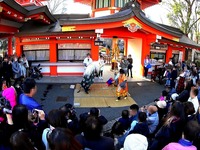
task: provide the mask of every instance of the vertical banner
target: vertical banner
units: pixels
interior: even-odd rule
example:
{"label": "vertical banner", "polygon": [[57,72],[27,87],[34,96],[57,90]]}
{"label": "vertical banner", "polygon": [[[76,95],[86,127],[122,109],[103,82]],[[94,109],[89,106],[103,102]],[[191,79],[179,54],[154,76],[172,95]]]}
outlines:
{"label": "vertical banner", "polygon": [[181,63],[183,59],[183,52],[181,50],[179,53],[179,59],[178,59]]}

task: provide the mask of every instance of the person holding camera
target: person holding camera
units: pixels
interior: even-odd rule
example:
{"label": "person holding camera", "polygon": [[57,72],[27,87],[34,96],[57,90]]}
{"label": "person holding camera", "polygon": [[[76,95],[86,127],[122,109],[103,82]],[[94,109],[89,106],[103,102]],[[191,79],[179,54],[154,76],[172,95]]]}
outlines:
{"label": "person holding camera", "polygon": [[[10,141],[10,139],[15,132],[20,131],[21,131],[25,132],[34,144],[37,149],[44,149],[42,142],[42,132],[46,127],[45,116],[44,111],[40,110],[33,110],[37,112],[37,117],[36,116],[34,121],[34,117],[32,113],[31,115],[25,105],[17,105],[13,108],[12,113],[6,113],[7,122],[6,123],[3,129],[1,133],[0,131],[0,145],[2,149],[4,149],[11,148]],[[35,124],[34,124],[33,120],[34,122],[37,118],[38,119],[38,121],[37,125]],[[19,141],[15,141],[20,145],[20,140]],[[32,118],[32,120],[28,120],[31,118]]]}

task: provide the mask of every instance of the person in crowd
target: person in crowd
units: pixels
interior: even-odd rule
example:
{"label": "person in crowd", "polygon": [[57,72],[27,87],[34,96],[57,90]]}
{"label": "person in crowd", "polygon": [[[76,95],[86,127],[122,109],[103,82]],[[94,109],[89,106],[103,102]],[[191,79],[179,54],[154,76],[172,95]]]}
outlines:
{"label": "person in crowd", "polygon": [[127,132],[128,133],[129,133],[133,130],[135,126],[138,122],[139,107],[137,104],[134,104],[130,106],[129,111],[129,117],[130,115],[129,120],[129,124],[130,124],[128,129]]}
{"label": "person in crowd", "polygon": [[151,77],[151,82],[155,82],[156,80],[156,74],[155,70],[152,70]]}
{"label": "person in crowd", "polygon": [[159,121],[158,108],[155,106],[150,105],[147,109],[147,122],[149,130],[149,133],[152,134],[153,134],[157,127],[159,123]]}
{"label": "person in crowd", "polygon": [[29,116],[28,109],[23,105],[17,105],[13,107],[12,114],[8,113],[6,113],[7,123],[3,130],[3,132],[0,132],[0,145],[3,145],[5,149],[5,147],[10,147],[9,138],[10,140],[11,135],[17,131],[22,130],[28,134],[30,139],[34,142],[35,146],[39,149],[43,149],[43,145],[41,141],[42,133],[42,132],[46,126],[45,120],[45,116],[43,111],[38,111],[38,117],[40,121],[37,125],[37,126],[33,124],[33,123],[29,121]]}
{"label": "person in crowd", "polygon": [[90,111],[82,114],[80,116],[80,121],[79,119],[81,131],[83,128],[84,124],[88,117],[94,117],[99,120],[99,121],[102,126],[106,124],[107,124],[108,120],[103,116],[100,114],[100,109],[94,107],[90,108]]}
{"label": "person in crowd", "polygon": [[[164,117],[165,117],[168,111],[167,106],[167,105],[166,101],[157,101],[155,105],[157,108],[158,109],[157,113],[158,111],[159,123],[156,130],[160,128],[163,124]],[[155,130],[154,133],[156,132]]]}
{"label": "person in crowd", "polygon": [[12,150],[37,150],[37,148],[36,148],[31,140],[27,134],[27,133],[22,130],[18,130],[20,131],[15,131],[17,132],[13,133],[10,139],[10,143],[11,143]]}
{"label": "person in crowd", "polygon": [[146,137],[140,134],[131,134],[127,136],[125,140],[123,149],[120,150],[147,150],[148,146],[148,142]]}
{"label": "person in crowd", "polygon": [[115,143],[115,150],[119,150],[123,147],[124,143],[125,140],[128,135],[128,134],[124,129],[123,125],[118,121],[114,123],[111,130],[111,135],[113,136]]}
{"label": "person in crowd", "polygon": [[76,111],[73,105],[69,103],[68,103],[64,105],[59,108],[59,110],[62,110],[65,114],[65,118],[67,119],[68,127],[74,134],[76,134],[80,132],[79,121],[76,115]]}
{"label": "person in crowd", "polygon": [[119,118],[118,122],[120,122],[124,129],[124,130],[128,130],[128,129],[130,126],[130,122],[129,118],[130,120],[129,115],[129,111],[127,110],[123,110],[121,116],[121,118]]}
{"label": "person in crowd", "polygon": [[47,116],[47,121],[49,125],[49,128],[44,129],[42,135],[42,142],[44,143],[46,150],[49,150],[49,143],[47,138],[52,131],[53,130],[58,127],[63,128],[67,128],[67,120],[65,114],[62,110],[54,109],[50,111]]}
{"label": "person in crowd", "polygon": [[96,150],[114,150],[114,140],[112,138],[101,136],[102,130],[102,125],[98,119],[92,116],[88,117],[84,124],[83,133],[75,136],[76,140],[85,148]]}
{"label": "person in crowd", "polygon": [[173,66],[172,58],[171,57],[168,64],[171,66]]}
{"label": "person in crowd", "polygon": [[192,87],[190,92],[190,96],[188,100],[188,101],[193,103],[195,109],[195,113],[197,113],[199,106],[199,102],[197,97],[198,93],[198,89],[196,87]]}
{"label": "person in crowd", "polygon": [[164,124],[158,131],[155,135],[155,138],[149,148],[151,150],[160,150],[165,146],[171,142],[177,142],[181,137],[183,129],[183,125],[185,122],[184,106],[183,105],[181,102],[175,102],[171,107],[169,114]]}
{"label": "person in crowd", "polygon": [[166,100],[170,100],[170,99],[172,95],[172,94],[176,93],[176,89],[170,86],[171,87],[166,87],[165,90],[167,93]]}
{"label": "person in crowd", "polygon": [[198,97],[199,103],[200,101],[200,78],[197,82],[198,94],[197,99]]}
{"label": "person in crowd", "polygon": [[27,78],[29,76],[29,72],[28,74],[29,70],[29,64],[27,59],[25,55],[26,54],[22,54],[22,59],[24,66],[26,69],[26,76]]}
{"label": "person in crowd", "polygon": [[117,99],[116,101],[119,101],[122,96],[123,96],[125,100],[127,98],[128,90],[127,78],[123,69],[120,69],[119,72],[120,74],[116,81],[117,89],[116,91]]}
{"label": "person in crowd", "polygon": [[185,66],[184,69],[184,75],[186,80],[190,80],[190,77],[191,73],[188,66]]}
{"label": "person in crowd", "polygon": [[17,82],[21,80],[20,78],[21,76],[21,70],[20,65],[18,61],[18,59],[15,55],[12,65],[12,69],[14,78],[15,81],[13,85],[15,86]]}
{"label": "person in crowd", "polygon": [[139,112],[138,115],[138,121],[134,127],[133,130],[130,131],[129,134],[136,133],[143,135],[146,137],[150,136],[149,135],[149,130],[147,122],[147,114],[144,112]]}
{"label": "person in crowd", "polygon": [[11,78],[13,73],[12,70],[12,63],[9,59],[7,55],[6,57],[5,55],[4,60],[2,64],[2,72],[3,78],[6,82],[7,86],[10,87],[11,85]]}
{"label": "person in crowd", "polygon": [[103,72],[105,64],[104,57],[102,56],[100,56],[99,63],[100,68],[99,71],[99,79],[102,79],[103,81]]}
{"label": "person in crowd", "polygon": [[178,76],[176,67],[174,66],[171,73],[171,78],[170,87],[175,88],[175,83],[176,85],[175,80],[177,79],[177,75]]}
{"label": "person in crowd", "polygon": [[196,136],[196,135],[200,133],[200,127],[196,121],[189,121],[185,126],[183,132],[183,136],[178,142],[174,142],[170,143],[163,148],[162,150],[176,150],[174,149],[179,150],[197,150],[197,149],[193,144],[192,142],[195,140]]}
{"label": "person in crowd", "polygon": [[22,57],[20,57],[19,56],[18,61],[20,68],[20,76],[22,79],[26,77],[26,70]]}
{"label": "person in crowd", "polygon": [[125,70],[124,71],[124,74],[127,75],[128,65],[129,65],[129,61],[128,61],[126,56],[124,56],[121,60],[120,65],[121,69]]}
{"label": "person in crowd", "polygon": [[168,68],[166,72],[166,82],[165,86],[170,86],[171,82],[171,68]]}
{"label": "person in crowd", "polygon": [[144,77],[147,78],[148,73],[148,69],[151,68],[149,55],[147,55],[144,61]]}
{"label": "person in crowd", "polygon": [[133,60],[131,54],[129,54],[128,57],[128,59],[127,59],[129,63],[128,66],[127,78],[128,76],[129,78],[129,72],[132,79],[133,77],[132,71],[133,65]]}
{"label": "person in crowd", "polygon": [[198,75],[196,68],[195,70],[192,70],[191,79],[193,87],[194,86],[196,86],[197,85]]}
{"label": "person in crowd", "polygon": [[82,148],[82,146],[80,144],[74,137],[70,130],[65,128],[55,128],[50,134],[48,137],[49,144],[50,148],[50,150],[81,150]]}
{"label": "person in crowd", "polygon": [[23,87],[24,93],[21,94],[19,98],[19,104],[21,104],[25,105],[28,109],[28,110],[32,111],[34,109],[38,109],[42,110],[42,106],[32,97],[36,94],[37,90],[37,88],[35,80],[31,78],[26,78],[24,82],[23,83]]}
{"label": "person in crowd", "polygon": [[177,76],[177,81],[175,89],[176,88],[177,95],[178,94],[179,94],[184,90],[185,76],[184,71],[181,71],[178,77]]}
{"label": "person in crowd", "polygon": [[172,99],[175,100],[182,102],[184,102],[188,101],[188,99],[190,95],[191,85],[191,81],[186,81],[184,84],[184,89],[179,95],[175,93],[175,94],[172,95]]}
{"label": "person in crowd", "polygon": [[132,130],[135,125],[134,125],[133,121],[138,120],[138,118],[139,106],[136,104],[134,104],[130,106],[129,109],[129,116],[130,114],[129,120],[130,126],[130,130]]}
{"label": "person in crowd", "polygon": [[195,120],[196,114],[195,115],[195,110],[194,106],[192,102],[186,102],[184,103],[184,107],[185,117],[187,122],[191,120]]}
{"label": "person in crowd", "polygon": [[83,62],[85,69],[85,71],[87,67],[93,62],[91,57],[89,53],[88,53],[86,58],[85,58]]}

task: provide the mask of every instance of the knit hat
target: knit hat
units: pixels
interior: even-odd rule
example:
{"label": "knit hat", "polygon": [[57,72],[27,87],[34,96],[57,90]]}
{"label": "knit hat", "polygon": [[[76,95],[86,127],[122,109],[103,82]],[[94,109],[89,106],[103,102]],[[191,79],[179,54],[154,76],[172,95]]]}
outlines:
{"label": "knit hat", "polygon": [[176,97],[178,97],[178,95],[179,94],[175,93],[171,95],[172,100],[176,100]]}
{"label": "knit hat", "polygon": [[131,134],[127,136],[124,143],[124,147],[123,150],[147,150],[148,145],[147,138],[144,136],[140,134]]}
{"label": "knit hat", "polygon": [[156,104],[158,107],[162,109],[166,107],[166,105],[167,105],[165,101],[157,101]]}

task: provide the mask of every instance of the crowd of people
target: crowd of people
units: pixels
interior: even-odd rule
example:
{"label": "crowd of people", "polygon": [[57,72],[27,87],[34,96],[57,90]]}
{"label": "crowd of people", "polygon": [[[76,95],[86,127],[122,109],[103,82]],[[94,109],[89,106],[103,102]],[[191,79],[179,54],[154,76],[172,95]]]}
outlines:
{"label": "crowd of people", "polygon": [[5,57],[0,57],[0,78],[1,80],[6,82],[6,84],[8,87],[12,85],[11,82],[12,78],[14,81],[14,87],[17,83],[17,82],[21,81],[28,76],[29,63],[24,54],[22,56],[18,57],[15,55],[11,56],[5,55]]}
{"label": "crowd of people", "polygon": [[[100,110],[95,107],[84,113],[77,116],[76,111],[72,104],[66,104],[59,108],[55,108],[49,112],[45,112],[40,104],[33,98],[37,91],[37,86],[35,80],[31,78],[25,78],[22,85],[22,91],[17,93],[15,86],[11,86],[11,81],[6,78],[13,76],[20,71],[13,72],[24,58],[18,60],[15,56],[12,62],[7,56],[2,63],[7,65],[6,70],[10,69],[8,74],[3,68],[2,76],[4,79],[2,85],[2,92],[1,94],[4,99],[1,98],[0,115],[0,149],[5,150],[93,150],[179,150],[195,150],[200,149],[200,109],[199,105],[200,97],[200,71],[194,62],[189,66],[184,63],[179,63],[175,65],[167,65],[165,72],[166,82],[164,90],[157,97],[151,105],[142,107],[135,104],[131,105],[128,110],[123,110],[120,117],[113,125],[110,131],[104,131],[103,128],[108,122],[107,117],[102,116]],[[128,68],[124,70],[122,65],[120,71],[120,75],[118,81],[121,88],[117,91],[119,95],[118,101],[121,95],[127,98],[127,84],[126,79]],[[23,77],[26,77],[26,74],[19,74]],[[124,58],[124,62],[128,59]],[[17,74],[16,78],[20,77]]]}

